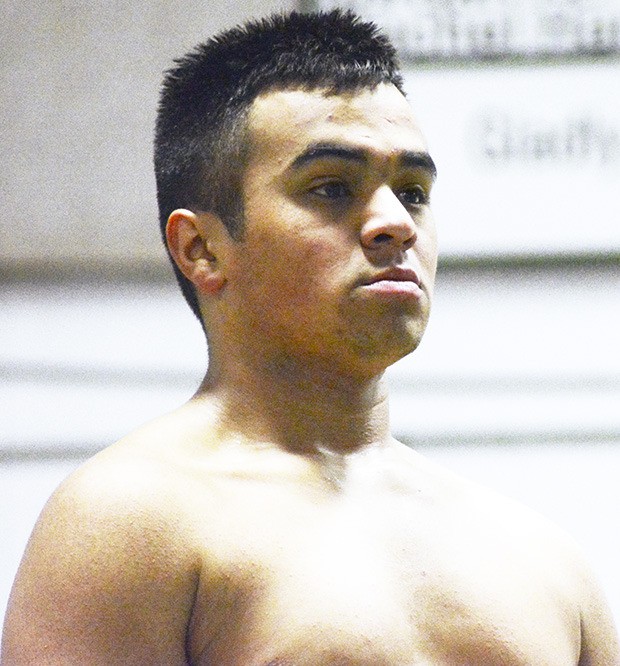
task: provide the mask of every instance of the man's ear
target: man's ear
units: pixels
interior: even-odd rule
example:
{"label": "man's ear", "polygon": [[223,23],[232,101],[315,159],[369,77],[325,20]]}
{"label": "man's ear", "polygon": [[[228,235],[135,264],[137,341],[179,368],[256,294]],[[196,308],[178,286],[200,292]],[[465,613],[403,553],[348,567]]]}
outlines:
{"label": "man's ear", "polygon": [[185,277],[193,283],[199,293],[207,295],[215,295],[221,291],[226,281],[221,260],[218,262],[218,240],[221,236],[223,226],[220,220],[216,215],[209,213],[202,213],[198,214],[186,209],[177,209],[170,214],[166,228],[166,239],[169,250],[176,264]]}

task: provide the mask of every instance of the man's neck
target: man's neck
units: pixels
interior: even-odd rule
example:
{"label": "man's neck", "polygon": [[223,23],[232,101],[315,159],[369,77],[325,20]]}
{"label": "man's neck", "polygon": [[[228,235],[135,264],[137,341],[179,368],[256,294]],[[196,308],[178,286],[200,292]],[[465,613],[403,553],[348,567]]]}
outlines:
{"label": "man's neck", "polygon": [[240,436],[245,440],[272,444],[284,449],[300,453],[328,452],[335,454],[347,454],[375,445],[383,445],[390,440],[387,390],[382,375],[362,378],[309,362],[286,359],[277,362],[227,365],[224,372],[210,369],[195,400],[214,398],[218,404],[219,424],[223,431]]}

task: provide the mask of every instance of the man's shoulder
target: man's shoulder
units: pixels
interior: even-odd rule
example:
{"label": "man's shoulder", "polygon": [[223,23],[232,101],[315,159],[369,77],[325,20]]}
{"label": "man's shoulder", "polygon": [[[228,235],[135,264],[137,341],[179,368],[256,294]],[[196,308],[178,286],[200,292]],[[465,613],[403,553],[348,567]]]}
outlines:
{"label": "man's shoulder", "polygon": [[[181,409],[146,423],[89,459],[65,479],[49,500],[42,517],[48,513],[61,514],[67,511],[73,516],[91,513],[105,518],[101,527],[134,520],[138,517],[143,526],[148,523],[178,525],[184,509],[185,497],[192,492],[192,481],[196,478],[197,459],[208,460],[211,452],[208,428],[201,431],[202,442],[197,441],[196,429],[185,411]],[[204,475],[201,479],[201,490],[206,491],[208,487]]]}
{"label": "man's shoulder", "polygon": [[[63,481],[48,500],[36,524],[25,555],[42,565],[48,552],[70,577],[81,567],[90,567],[104,577],[108,575],[121,576],[140,575],[140,568],[151,566],[156,558],[163,565],[178,566],[189,554],[191,541],[185,529],[187,523],[179,493],[182,483],[174,465],[159,456],[146,454],[137,443],[122,440],[88,460]],[[132,567],[125,566],[131,560]]]}
{"label": "man's shoulder", "polygon": [[[422,455],[406,451],[403,461],[409,466],[408,476],[415,480],[420,495],[426,495],[429,509],[430,541],[438,547],[432,551],[432,560],[440,573],[440,582],[448,581],[449,603],[458,597],[472,613],[490,610],[495,622],[501,623],[501,618],[507,618],[506,625],[517,626],[519,618],[514,616],[514,608],[528,609],[528,624],[532,631],[549,631],[554,622],[581,647],[581,664],[618,664],[619,646],[611,614],[598,582],[579,545],[571,535],[536,510],[508,496],[460,476]],[[539,621],[532,621],[537,613]]]}
{"label": "man's shoulder", "polygon": [[438,529],[442,529],[441,520],[445,520],[443,526],[452,525],[458,534],[474,548],[503,549],[518,561],[533,567],[554,564],[555,568],[566,567],[566,571],[576,575],[581,568],[583,560],[580,549],[573,537],[553,521],[534,508],[523,502],[463,476],[416,452],[411,452],[404,454],[418,478],[418,485],[431,500],[433,510],[439,518]]}
{"label": "man's shoulder", "polygon": [[89,563],[97,567],[122,562],[125,556],[133,557],[133,566],[119,573],[124,575],[139,569],[141,562],[147,567],[149,557],[159,558],[165,565],[166,557],[172,566],[180,566],[180,560],[190,562],[194,548],[193,542],[195,518],[192,514],[192,498],[199,492],[204,499],[203,504],[208,507],[208,477],[197,480],[191,450],[196,448],[191,425],[182,409],[145,424],[87,460],[63,481],[48,500],[36,524],[27,548],[25,561],[36,561],[41,571],[49,553],[68,570]]}
{"label": "man's shoulder", "polygon": [[175,509],[175,502],[171,500],[174,493],[175,475],[173,466],[169,465],[167,470],[164,461],[134,452],[119,449],[114,445],[87,461],[62,482],[47,502],[40,520],[59,521],[66,513],[76,525],[80,517],[92,525],[94,520],[99,529],[112,531],[124,522],[130,522],[139,517],[141,523],[162,523]]}
{"label": "man's shoulder", "polygon": [[[124,654],[124,640],[128,645],[126,654],[134,654],[134,663],[147,663],[151,654],[165,655],[157,663],[184,663],[184,637],[200,572],[200,564],[179,494],[178,472],[160,456],[147,454],[142,433],[116,444],[92,458],[67,478],[49,499],[32,533],[14,585],[7,615],[4,649],[16,659],[9,663],[35,663],[35,656],[43,649],[60,663],[120,663],[115,651]],[[145,634],[144,626],[153,628]]]}

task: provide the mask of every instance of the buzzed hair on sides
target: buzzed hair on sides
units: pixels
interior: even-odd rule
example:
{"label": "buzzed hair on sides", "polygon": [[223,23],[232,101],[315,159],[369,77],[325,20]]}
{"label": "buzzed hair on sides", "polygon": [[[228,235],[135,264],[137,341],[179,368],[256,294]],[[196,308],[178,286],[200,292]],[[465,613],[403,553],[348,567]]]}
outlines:
{"label": "buzzed hair on sides", "polygon": [[[394,47],[372,22],[365,22],[352,12],[337,9],[328,12],[275,14],[267,18],[251,21],[218,34],[175,61],[173,67],[166,72],[162,85],[155,132],[154,156],[160,224],[163,237],[169,215],[178,208],[215,213],[222,221],[233,239],[240,240],[243,236],[243,204],[242,181],[248,147],[246,132],[247,112],[256,97],[267,92],[290,89],[323,90],[330,94],[375,87],[382,83],[391,83],[403,93],[402,80]],[[199,307],[194,288],[172,261],[177,279],[185,297],[196,316],[201,319]]]}

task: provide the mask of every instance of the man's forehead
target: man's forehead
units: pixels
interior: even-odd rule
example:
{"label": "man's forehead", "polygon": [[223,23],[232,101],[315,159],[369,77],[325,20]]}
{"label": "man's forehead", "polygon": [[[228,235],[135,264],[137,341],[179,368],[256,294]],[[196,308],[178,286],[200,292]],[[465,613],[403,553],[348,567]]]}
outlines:
{"label": "man's forehead", "polygon": [[402,94],[392,84],[383,84],[374,88],[334,94],[321,90],[281,90],[269,92],[257,97],[250,109],[248,120],[249,137],[254,148],[262,152],[303,150],[305,145],[322,141],[336,143],[339,139],[351,143],[358,141],[371,144],[373,140],[392,142],[401,145],[403,150],[424,150],[426,146],[424,138],[410,106]]}
{"label": "man's forehead", "polygon": [[345,121],[364,111],[371,113],[389,113],[406,117],[411,117],[413,113],[407,100],[393,84],[381,84],[373,88],[362,88],[334,93],[327,89],[309,89],[297,88],[268,91],[257,96],[250,107],[250,119],[276,112],[281,115],[293,116],[299,123],[327,113],[333,114],[332,119]]}

